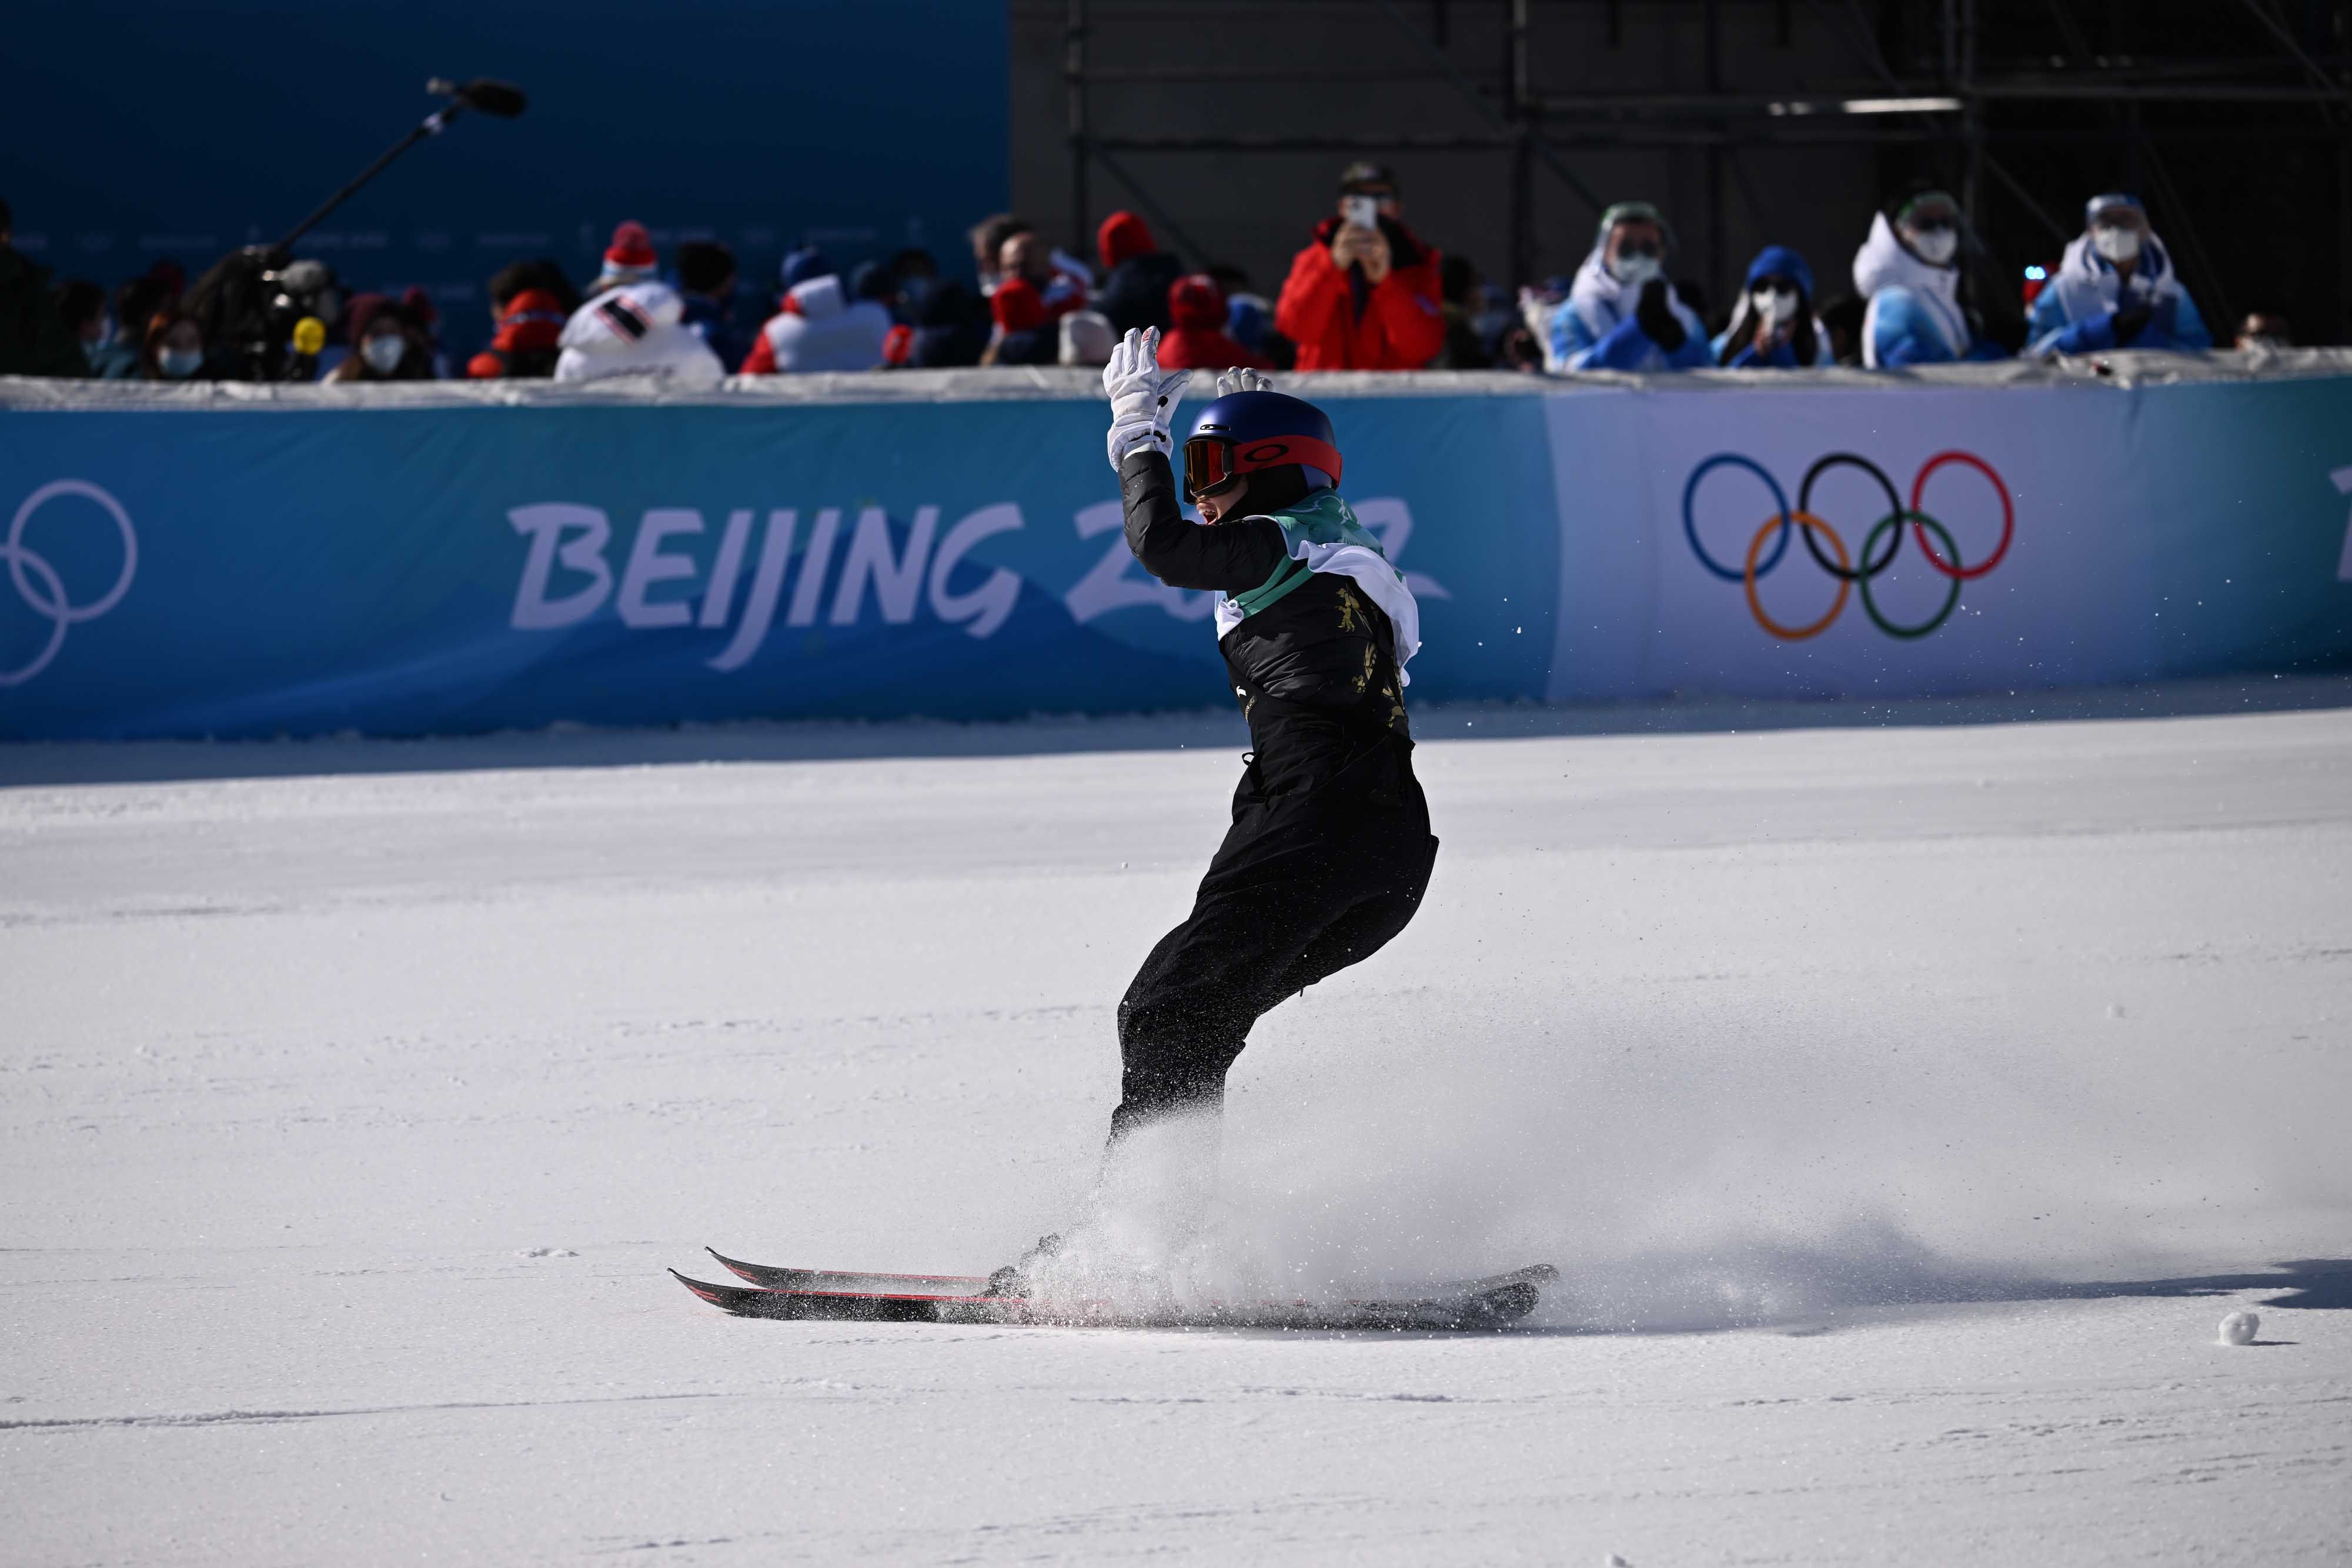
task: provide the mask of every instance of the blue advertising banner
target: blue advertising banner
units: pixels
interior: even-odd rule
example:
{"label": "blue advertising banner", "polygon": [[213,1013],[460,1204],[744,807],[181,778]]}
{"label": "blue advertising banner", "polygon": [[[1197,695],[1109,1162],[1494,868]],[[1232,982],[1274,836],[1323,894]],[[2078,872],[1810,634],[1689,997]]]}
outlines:
{"label": "blue advertising banner", "polygon": [[[1208,597],[1157,585],[1128,554],[1100,400],[1082,375],[971,371],[679,399],[549,389],[432,392],[387,404],[322,388],[262,394],[0,387],[0,737],[238,737],[803,717],[982,717],[1201,707],[1225,700]],[[1581,386],[1507,376],[1300,380],[1332,415],[1347,460],[1344,491],[1419,596],[1425,646],[1411,669],[1415,699],[1613,700],[1681,695],[1879,697],[2013,690],[2352,662],[2352,375],[2116,387],[2082,382],[1864,384],[1831,379],[1687,377]]]}
{"label": "blue advertising banner", "polygon": [[[0,594],[0,734],[11,737],[401,734],[581,722],[622,725],[763,716],[992,716],[1204,706],[1225,699],[1207,595],[1166,590],[1141,572],[1126,549],[1100,401],[1074,398],[1013,401],[554,406],[12,413],[0,416],[0,503],[14,508],[5,548],[13,593]],[[1346,492],[1420,596],[1427,650],[1412,668],[1418,696],[1539,698],[1549,661],[1559,539],[1539,398],[1330,399],[1349,455]]]}

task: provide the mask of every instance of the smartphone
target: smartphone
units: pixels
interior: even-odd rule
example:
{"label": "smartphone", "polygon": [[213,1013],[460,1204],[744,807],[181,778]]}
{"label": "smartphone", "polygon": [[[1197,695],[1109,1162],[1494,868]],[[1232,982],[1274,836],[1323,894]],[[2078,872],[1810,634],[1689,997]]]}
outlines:
{"label": "smartphone", "polygon": [[1355,194],[1343,197],[1343,210],[1346,222],[1354,226],[1369,230],[1378,227],[1378,204],[1376,198],[1370,195]]}

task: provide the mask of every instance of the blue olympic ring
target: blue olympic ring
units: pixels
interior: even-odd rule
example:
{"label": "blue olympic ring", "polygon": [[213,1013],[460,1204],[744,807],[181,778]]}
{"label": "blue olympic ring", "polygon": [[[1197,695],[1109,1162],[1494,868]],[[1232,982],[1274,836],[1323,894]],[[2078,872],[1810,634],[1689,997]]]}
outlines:
{"label": "blue olympic ring", "polygon": [[1700,542],[1695,524],[1694,499],[1702,478],[1717,465],[1731,465],[1746,468],[1763,481],[1773,496],[1780,532],[1770,551],[1754,569],[1757,578],[1768,575],[1786,551],[1791,531],[1790,510],[1786,495],[1773,476],[1758,462],[1740,455],[1722,452],[1705,460],[1694,469],[1686,484],[1682,499],[1683,522],[1688,542],[1703,566],[1718,578],[1730,582],[1743,582],[1748,575],[1743,570],[1726,567],[1715,560]]}

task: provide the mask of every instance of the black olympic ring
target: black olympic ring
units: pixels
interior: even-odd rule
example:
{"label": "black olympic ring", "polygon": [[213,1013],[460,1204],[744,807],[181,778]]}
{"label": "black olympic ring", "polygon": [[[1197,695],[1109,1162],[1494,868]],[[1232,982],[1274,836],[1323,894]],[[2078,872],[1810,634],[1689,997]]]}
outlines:
{"label": "black olympic ring", "polygon": [[[1801,484],[1797,507],[1800,512],[1811,513],[1811,497],[1815,484],[1826,470],[1839,466],[1857,467],[1876,481],[1887,498],[1887,516],[1899,515],[1905,510],[1900,496],[1890,479],[1874,462],[1852,453],[1832,453],[1819,459],[1808,469]],[[1843,582],[1876,577],[1891,565],[1903,542],[1899,530],[1893,531],[1885,557],[1874,562],[1869,560],[1867,549],[1859,567],[1849,568],[1829,560],[1812,537],[1813,529],[1800,529],[1807,549],[1818,566]]]}

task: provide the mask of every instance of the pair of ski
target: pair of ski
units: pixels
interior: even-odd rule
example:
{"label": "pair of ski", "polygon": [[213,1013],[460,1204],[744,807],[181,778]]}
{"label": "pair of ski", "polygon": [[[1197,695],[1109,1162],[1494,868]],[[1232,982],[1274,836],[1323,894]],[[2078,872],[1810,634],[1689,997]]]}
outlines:
{"label": "pair of ski", "polygon": [[1500,1328],[1528,1316],[1559,1271],[1550,1265],[1538,1265],[1483,1279],[1448,1283],[1422,1293],[1328,1302],[1264,1301],[1213,1303],[1173,1313],[1135,1313],[1106,1301],[1052,1301],[989,1293],[987,1277],[853,1272],[770,1266],[732,1260],[709,1249],[712,1258],[748,1284],[715,1284],[671,1271],[694,1295],[736,1316],[792,1320],[1087,1326],[1195,1326],[1461,1331]]}

